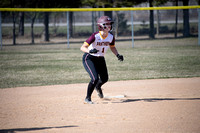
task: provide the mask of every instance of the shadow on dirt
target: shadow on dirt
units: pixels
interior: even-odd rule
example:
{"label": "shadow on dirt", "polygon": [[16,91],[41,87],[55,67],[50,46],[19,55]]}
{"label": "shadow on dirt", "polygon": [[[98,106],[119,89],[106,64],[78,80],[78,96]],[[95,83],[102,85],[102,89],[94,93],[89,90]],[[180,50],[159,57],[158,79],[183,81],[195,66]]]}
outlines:
{"label": "shadow on dirt", "polygon": [[179,100],[200,100],[200,98],[145,98],[143,99],[126,99],[122,101],[122,103],[135,102],[141,101],[150,102],[166,101]]}
{"label": "shadow on dirt", "polygon": [[66,128],[79,127],[75,125],[71,125],[69,126],[64,126],[50,127],[39,127],[27,128],[23,128],[9,129],[0,129],[0,133],[15,133],[16,131],[20,131],[18,132],[23,131],[32,131],[43,130],[57,128]]}

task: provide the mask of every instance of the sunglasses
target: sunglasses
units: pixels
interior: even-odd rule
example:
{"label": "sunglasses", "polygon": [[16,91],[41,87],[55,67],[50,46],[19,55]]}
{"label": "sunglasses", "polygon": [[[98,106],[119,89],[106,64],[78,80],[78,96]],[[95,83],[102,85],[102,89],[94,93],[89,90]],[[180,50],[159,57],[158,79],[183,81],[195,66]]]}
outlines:
{"label": "sunglasses", "polygon": [[111,23],[105,23],[102,25],[111,25]]}

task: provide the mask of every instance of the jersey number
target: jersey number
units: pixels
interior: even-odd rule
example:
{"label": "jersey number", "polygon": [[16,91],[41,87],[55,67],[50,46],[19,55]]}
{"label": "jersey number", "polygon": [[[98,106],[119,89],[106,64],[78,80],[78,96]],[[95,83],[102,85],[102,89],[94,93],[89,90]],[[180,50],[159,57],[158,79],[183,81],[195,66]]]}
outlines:
{"label": "jersey number", "polygon": [[102,53],[104,53],[104,46],[102,49]]}

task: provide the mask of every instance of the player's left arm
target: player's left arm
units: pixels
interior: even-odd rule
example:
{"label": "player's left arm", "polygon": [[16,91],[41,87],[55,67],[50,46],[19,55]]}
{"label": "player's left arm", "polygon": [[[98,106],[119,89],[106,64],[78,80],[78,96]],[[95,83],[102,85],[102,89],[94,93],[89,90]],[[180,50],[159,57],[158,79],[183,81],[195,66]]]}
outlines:
{"label": "player's left arm", "polygon": [[113,53],[113,54],[117,56],[118,52],[115,46],[110,46],[110,48]]}
{"label": "player's left arm", "polygon": [[117,56],[118,60],[123,61],[124,60],[123,55],[120,55],[117,50],[115,46],[110,46],[110,48],[114,55],[115,54]]}
{"label": "player's left arm", "polygon": [[115,46],[115,37],[113,37],[112,42],[110,44],[110,48],[113,53],[117,56],[118,60],[123,61],[124,60],[123,56],[119,54]]}

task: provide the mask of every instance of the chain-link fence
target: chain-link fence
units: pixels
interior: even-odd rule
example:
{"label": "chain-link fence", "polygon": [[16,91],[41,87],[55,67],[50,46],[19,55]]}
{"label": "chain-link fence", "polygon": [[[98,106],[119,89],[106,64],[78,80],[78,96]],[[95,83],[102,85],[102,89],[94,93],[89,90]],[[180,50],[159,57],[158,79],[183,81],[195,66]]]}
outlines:
{"label": "chain-link fence", "polygon": [[[49,40],[50,41],[57,39],[57,41],[67,41],[67,31],[69,32],[69,39],[79,39],[84,38],[90,36],[94,32],[98,31],[96,24],[96,20],[106,12],[102,11],[84,11],[82,12],[69,12],[69,25],[67,25],[67,12],[5,12],[1,12],[2,30],[3,44],[11,44],[15,43],[12,40],[15,35],[16,43],[39,43],[45,41],[45,21],[49,21],[48,22],[48,26]],[[185,30],[185,26],[187,26],[189,36],[198,36],[198,9],[186,9],[189,11],[185,13],[183,9],[177,10],[153,10],[153,33],[155,36],[155,38],[162,36],[171,37],[183,37]],[[111,16],[115,23],[114,24],[113,33],[117,39],[122,39],[126,38],[130,39],[132,35],[132,28],[134,31],[134,35],[135,39],[144,37],[149,38],[150,28],[150,10],[137,10],[133,11],[110,11]],[[187,18],[190,25],[185,25],[184,19],[185,21],[184,14]],[[19,42],[21,38],[23,41]],[[46,20],[45,17],[49,17]],[[131,15],[133,12],[133,16]],[[132,27],[132,23],[134,27]],[[69,29],[67,30],[67,26]],[[132,22],[133,18],[133,23]]]}

